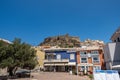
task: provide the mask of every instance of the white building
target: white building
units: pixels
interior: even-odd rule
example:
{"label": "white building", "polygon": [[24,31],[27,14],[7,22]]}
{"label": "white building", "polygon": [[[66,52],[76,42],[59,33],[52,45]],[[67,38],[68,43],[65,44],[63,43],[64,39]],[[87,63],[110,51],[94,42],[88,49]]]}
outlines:
{"label": "white building", "polygon": [[107,43],[104,48],[104,54],[106,66],[106,69],[115,69],[120,71],[120,28],[118,28],[112,36],[111,38],[112,42],[111,43]]}
{"label": "white building", "polygon": [[112,36],[111,38],[112,42],[120,42],[120,27],[119,27]]}

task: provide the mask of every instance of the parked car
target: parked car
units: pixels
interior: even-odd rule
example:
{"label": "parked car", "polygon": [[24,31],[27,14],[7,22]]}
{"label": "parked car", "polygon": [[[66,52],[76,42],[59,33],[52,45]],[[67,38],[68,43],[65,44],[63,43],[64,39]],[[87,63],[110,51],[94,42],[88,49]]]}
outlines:
{"label": "parked car", "polygon": [[1,71],[0,76],[0,80],[7,80],[8,78],[8,73],[2,73]]}
{"label": "parked car", "polygon": [[0,80],[7,80],[8,78],[8,76],[6,75],[0,75]]}
{"label": "parked car", "polygon": [[20,69],[15,72],[17,73],[15,73],[18,78],[23,78],[30,77],[31,73],[31,71],[26,69]]}

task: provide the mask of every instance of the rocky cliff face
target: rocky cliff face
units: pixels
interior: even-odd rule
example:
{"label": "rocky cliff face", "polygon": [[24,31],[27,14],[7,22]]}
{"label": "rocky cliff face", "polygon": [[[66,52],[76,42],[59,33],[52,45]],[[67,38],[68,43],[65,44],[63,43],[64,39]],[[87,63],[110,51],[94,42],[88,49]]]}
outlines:
{"label": "rocky cliff face", "polygon": [[75,47],[79,47],[80,45],[80,41],[79,37],[69,36],[67,33],[66,35],[62,35],[51,37],[45,38],[45,39],[41,44],[40,42],[40,46],[55,46],[63,48]]}

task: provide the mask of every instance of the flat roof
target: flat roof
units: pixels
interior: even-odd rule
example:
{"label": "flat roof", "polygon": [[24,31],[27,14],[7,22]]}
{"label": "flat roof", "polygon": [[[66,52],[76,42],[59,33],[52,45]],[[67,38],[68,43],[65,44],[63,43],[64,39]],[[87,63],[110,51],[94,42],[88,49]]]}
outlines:
{"label": "flat roof", "polygon": [[74,51],[78,51],[91,50],[102,50],[104,48],[102,47],[88,47],[84,48],[55,48],[43,49],[45,51],[68,51],[73,52]]}

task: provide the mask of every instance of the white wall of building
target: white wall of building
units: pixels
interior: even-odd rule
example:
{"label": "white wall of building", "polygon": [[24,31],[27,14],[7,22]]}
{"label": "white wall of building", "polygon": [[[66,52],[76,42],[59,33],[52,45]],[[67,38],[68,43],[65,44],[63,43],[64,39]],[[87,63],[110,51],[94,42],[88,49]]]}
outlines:
{"label": "white wall of building", "polygon": [[115,51],[113,61],[114,59],[113,64],[114,65],[120,65],[120,42],[116,42]]}
{"label": "white wall of building", "polygon": [[106,66],[107,69],[112,69],[112,63],[115,50],[115,43],[109,43],[105,46],[104,51],[104,55]]}
{"label": "white wall of building", "polygon": [[115,42],[117,43],[108,43],[104,48],[104,56],[107,70],[108,69],[112,69],[112,66],[116,65],[120,65],[120,42]]}

